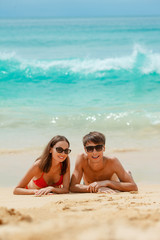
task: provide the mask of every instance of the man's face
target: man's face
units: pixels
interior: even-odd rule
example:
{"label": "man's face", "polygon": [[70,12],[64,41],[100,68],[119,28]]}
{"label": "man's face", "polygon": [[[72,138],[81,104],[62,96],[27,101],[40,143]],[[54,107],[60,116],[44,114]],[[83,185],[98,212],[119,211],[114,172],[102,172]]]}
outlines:
{"label": "man's face", "polygon": [[101,161],[99,160],[103,159],[103,153],[105,150],[105,146],[102,144],[101,143],[97,144],[96,144],[92,142],[88,142],[84,148],[86,153],[88,157],[88,160],[89,158],[92,162],[96,162],[94,163]]}

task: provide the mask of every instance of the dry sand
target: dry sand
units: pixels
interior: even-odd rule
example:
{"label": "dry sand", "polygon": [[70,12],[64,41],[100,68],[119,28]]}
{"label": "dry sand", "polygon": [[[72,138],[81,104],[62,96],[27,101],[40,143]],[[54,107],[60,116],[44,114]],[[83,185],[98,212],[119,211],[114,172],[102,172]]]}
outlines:
{"label": "dry sand", "polygon": [[138,194],[134,192],[130,193],[102,194],[75,194],[53,195],[40,197],[28,196],[16,196],[12,194],[12,188],[0,188],[0,240],[27,240],[56,239],[93,240],[138,240],[156,240],[160,239],[160,185],[140,185]]}

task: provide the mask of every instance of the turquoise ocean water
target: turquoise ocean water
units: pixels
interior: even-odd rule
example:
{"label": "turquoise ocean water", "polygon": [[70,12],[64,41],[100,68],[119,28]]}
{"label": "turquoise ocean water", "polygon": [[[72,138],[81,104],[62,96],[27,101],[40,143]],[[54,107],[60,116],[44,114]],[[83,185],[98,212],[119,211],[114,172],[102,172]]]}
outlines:
{"label": "turquoise ocean water", "polygon": [[0,19],[0,145],[1,153],[10,149],[17,149],[42,146],[55,134],[65,134],[71,141],[73,148],[78,149],[82,136],[92,130],[97,130],[105,133],[110,147],[114,148],[129,148],[159,146],[160,122],[160,17],[140,17],[136,18],[122,18],[58,19]]}

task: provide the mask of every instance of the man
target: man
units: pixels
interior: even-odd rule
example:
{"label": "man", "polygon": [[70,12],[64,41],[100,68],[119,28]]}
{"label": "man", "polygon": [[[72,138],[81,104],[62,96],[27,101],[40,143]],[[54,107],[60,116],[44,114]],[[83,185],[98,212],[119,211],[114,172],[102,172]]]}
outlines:
{"label": "man", "polygon": [[[108,192],[110,193],[120,191],[128,192],[131,191],[137,191],[138,189],[130,173],[126,172],[122,165],[118,159],[114,157],[108,157],[103,155],[105,148],[105,137],[102,133],[96,132],[91,132],[83,137],[83,141],[84,149],[86,154],[83,153],[79,155],[76,161],[75,168],[71,178],[70,191],[73,192],[89,193],[104,192]],[[82,178],[83,176],[84,184],[80,184]]]}

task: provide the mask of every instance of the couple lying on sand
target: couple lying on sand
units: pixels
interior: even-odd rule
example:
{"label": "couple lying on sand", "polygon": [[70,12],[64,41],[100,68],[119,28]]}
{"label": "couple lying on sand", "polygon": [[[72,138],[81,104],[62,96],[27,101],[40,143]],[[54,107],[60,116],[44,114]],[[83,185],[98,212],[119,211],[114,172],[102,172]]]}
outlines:
{"label": "couple lying on sand", "polygon": [[[96,132],[91,132],[83,137],[83,142],[85,153],[80,154],[77,158],[75,168],[70,181],[70,160],[68,155],[71,151],[69,148],[70,145],[68,140],[63,136],[57,136],[53,137],[47,145],[42,154],[34,163],[20,182],[14,190],[14,194],[20,194],[31,195],[31,194],[39,196],[49,194],[61,194],[70,192],[85,193],[94,193],[101,192],[112,193],[120,191],[128,192],[131,191],[136,191],[138,190],[137,186],[134,181],[130,172],[125,171],[122,165],[118,159],[114,157],[113,158],[105,156],[103,154],[105,150],[105,137],[102,133]],[[82,176],[84,184],[81,184]]]}

